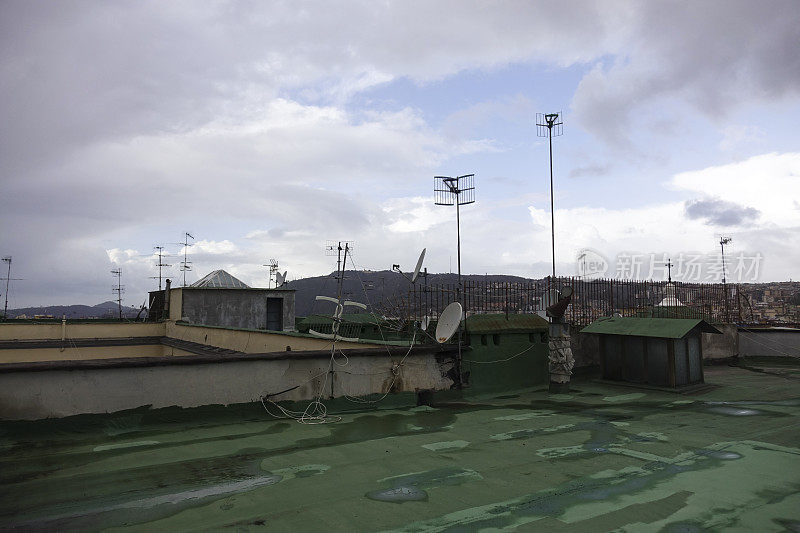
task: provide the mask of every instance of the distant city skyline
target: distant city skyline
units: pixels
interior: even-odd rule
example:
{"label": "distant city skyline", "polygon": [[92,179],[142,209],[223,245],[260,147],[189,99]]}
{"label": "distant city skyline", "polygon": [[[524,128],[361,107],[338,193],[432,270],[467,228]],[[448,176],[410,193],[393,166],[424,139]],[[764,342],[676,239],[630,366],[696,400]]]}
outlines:
{"label": "distant city skyline", "polygon": [[800,279],[800,53],[800,3],[793,1],[630,2],[542,4],[453,2],[113,3],[69,2],[7,2],[0,4],[0,120],[0,256],[14,256],[9,308],[112,301],[112,269],[121,267],[126,305],[138,306],[158,284],[156,245],[167,247],[165,275],[180,285],[183,232],[193,234],[187,283],[221,267],[251,286],[267,286],[269,258],[275,258],[290,279],[327,274],[337,267],[324,250],[326,241],[355,240],[352,268],[389,269],[393,263],[412,266],[423,247],[429,272],[448,272],[456,257],[455,212],[433,204],[433,176],[475,173],[476,203],[462,208],[462,272],[544,277],[550,272],[550,220],[547,140],[536,136],[536,112],[563,112],[564,136],[553,139],[557,274],[577,276],[579,253],[589,248],[608,260],[632,255],[709,256],[719,253],[720,235],[733,237],[725,255],[759,258],[757,282]]}

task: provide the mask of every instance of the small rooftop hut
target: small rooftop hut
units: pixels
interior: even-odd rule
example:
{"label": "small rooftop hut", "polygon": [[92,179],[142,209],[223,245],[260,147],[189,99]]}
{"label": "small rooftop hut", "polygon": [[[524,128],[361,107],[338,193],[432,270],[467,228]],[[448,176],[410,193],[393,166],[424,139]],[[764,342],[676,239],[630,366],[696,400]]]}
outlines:
{"label": "small rooftop hut", "polygon": [[580,332],[599,335],[599,350],[603,379],[666,387],[680,387],[704,382],[702,363],[702,350],[701,333],[722,333],[717,329],[701,319],[614,317],[607,317],[596,320]]}
{"label": "small rooftop hut", "polygon": [[462,370],[466,382],[473,393],[509,390],[546,384],[549,378],[548,369],[548,337],[549,325],[546,320],[535,314],[480,314],[467,317],[465,323],[467,350],[463,353]]}

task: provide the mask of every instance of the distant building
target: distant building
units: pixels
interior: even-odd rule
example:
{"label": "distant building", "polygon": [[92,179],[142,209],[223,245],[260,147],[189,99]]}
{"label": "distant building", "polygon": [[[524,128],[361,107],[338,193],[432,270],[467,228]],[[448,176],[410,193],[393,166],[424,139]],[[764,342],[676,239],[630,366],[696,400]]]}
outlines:
{"label": "distant building", "polygon": [[179,321],[189,324],[271,331],[295,331],[295,289],[276,288],[272,289],[252,288],[222,269],[210,273],[190,286],[150,292],[150,309],[149,320],[160,320],[165,319]]}

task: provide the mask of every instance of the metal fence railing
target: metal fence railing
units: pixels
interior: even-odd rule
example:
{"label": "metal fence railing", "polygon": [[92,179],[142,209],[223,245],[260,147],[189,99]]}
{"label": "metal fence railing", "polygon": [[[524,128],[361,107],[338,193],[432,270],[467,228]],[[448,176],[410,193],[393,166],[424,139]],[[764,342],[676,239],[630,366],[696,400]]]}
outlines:
{"label": "metal fence railing", "polygon": [[459,297],[459,288],[457,283],[413,287],[407,294],[384,306],[383,313],[396,316],[403,315],[410,318],[428,316],[436,317],[451,302],[461,300],[468,314],[487,313],[532,313],[544,310],[547,293],[554,288],[573,287],[572,300],[564,318],[574,326],[582,327],[601,317],[616,314],[628,316],[684,318],[698,318],[717,323],[754,323],[753,314],[747,299],[743,298],[738,284],[713,284],[605,279],[588,280],[570,277],[560,277],[553,282],[549,279],[520,282],[500,282],[473,280],[463,280],[463,297]]}

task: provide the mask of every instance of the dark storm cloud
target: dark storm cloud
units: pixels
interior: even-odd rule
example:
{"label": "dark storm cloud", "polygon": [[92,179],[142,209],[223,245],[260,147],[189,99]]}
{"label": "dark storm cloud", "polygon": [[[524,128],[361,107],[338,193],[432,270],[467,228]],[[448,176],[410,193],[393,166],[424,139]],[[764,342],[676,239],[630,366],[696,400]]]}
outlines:
{"label": "dark storm cloud", "polygon": [[[110,292],[107,250],[128,247],[132,234],[156,242],[187,227],[224,225],[240,228],[239,235],[261,227],[286,227],[323,239],[323,234],[350,237],[371,225],[380,230],[387,219],[370,218],[368,207],[401,192],[386,190],[394,183],[406,182],[465,149],[432,128],[411,109],[384,117],[367,109],[348,116],[346,97],[375,84],[406,77],[423,85],[466,69],[496,69],[510,64],[589,65],[598,58],[620,57],[618,64],[598,68],[585,78],[573,105],[587,124],[624,127],[629,110],[670,93],[716,113],[746,99],[776,98],[795,93],[798,87],[797,2],[730,2],[693,4],[607,2],[563,3],[371,2],[108,2],[72,1],[0,1],[0,253],[15,255],[33,304],[56,293],[73,297],[81,290],[104,301]],[[478,124],[497,109],[474,108],[456,117],[467,125]],[[314,105],[300,105],[286,94],[312,93]],[[442,20],[459,31],[442,31]]]}
{"label": "dark storm cloud", "polygon": [[569,173],[569,178],[577,178],[590,176],[603,176],[608,174],[611,168],[611,164],[600,165],[594,164],[596,165],[589,165],[573,168]]}
{"label": "dark storm cloud", "polygon": [[627,47],[616,50],[616,56],[603,64],[599,64],[581,81],[572,103],[573,110],[585,128],[610,145],[630,146],[629,128],[635,112],[671,99],[688,104],[692,110],[714,118],[724,117],[742,104],[775,100],[800,95],[800,24],[800,3],[793,0],[772,0],[762,4],[745,0],[718,0],[680,4],[673,2],[646,2],[630,4],[630,18],[619,28]]}
{"label": "dark storm cloud", "polygon": [[685,207],[685,214],[691,219],[705,219],[709,224],[721,226],[736,226],[755,221],[759,217],[760,213],[758,209],[743,206],[730,202],[719,199],[699,199],[686,202]]}

